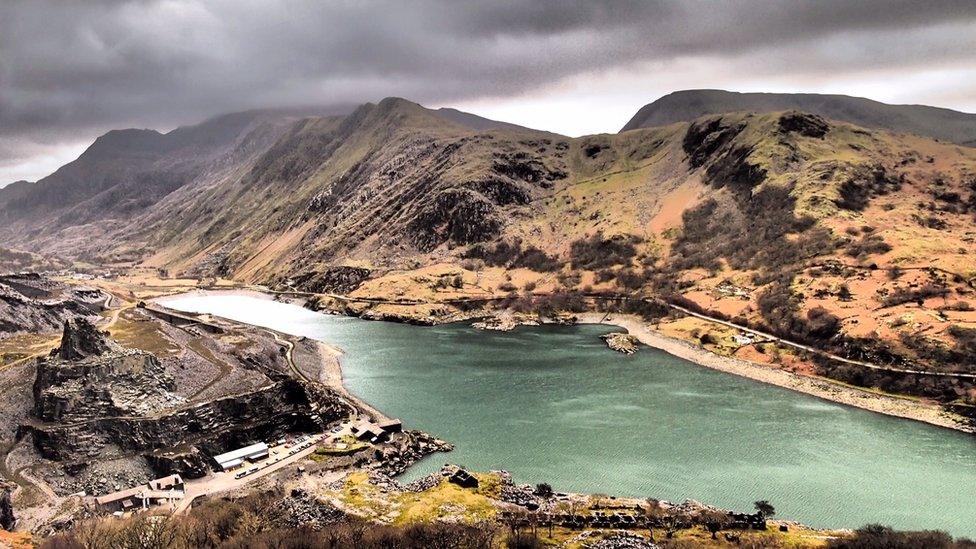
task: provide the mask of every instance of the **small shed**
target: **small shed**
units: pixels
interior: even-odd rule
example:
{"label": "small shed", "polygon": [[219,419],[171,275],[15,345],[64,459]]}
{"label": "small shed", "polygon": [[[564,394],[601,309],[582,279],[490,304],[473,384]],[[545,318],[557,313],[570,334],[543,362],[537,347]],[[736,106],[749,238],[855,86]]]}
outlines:
{"label": "small shed", "polygon": [[463,468],[459,468],[452,473],[448,479],[448,481],[457,485],[463,488],[477,488],[479,485],[479,480]]}
{"label": "small shed", "polygon": [[352,427],[352,433],[357,439],[370,442],[382,442],[388,439],[388,433],[376,423],[364,421],[357,424]]}
{"label": "small shed", "polygon": [[168,490],[178,490],[182,491],[184,488],[184,482],[181,476],[177,474],[167,476],[149,481],[148,485],[151,490],[163,491]]}
{"label": "small shed", "polygon": [[145,489],[144,485],[135,487],[111,493],[101,496],[95,498],[96,504],[101,508],[112,512],[119,511],[128,511],[137,508],[141,508],[145,507],[145,502],[143,496]]}

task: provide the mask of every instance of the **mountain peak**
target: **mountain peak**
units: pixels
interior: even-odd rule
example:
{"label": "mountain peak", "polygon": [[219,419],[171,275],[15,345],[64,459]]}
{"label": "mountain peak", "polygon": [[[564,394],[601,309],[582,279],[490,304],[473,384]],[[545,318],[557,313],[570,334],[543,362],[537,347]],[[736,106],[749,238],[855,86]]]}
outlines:
{"label": "mountain peak", "polygon": [[431,127],[453,127],[480,132],[505,129],[510,130],[537,131],[514,124],[490,119],[456,109],[447,107],[432,109],[412,101],[398,97],[387,97],[376,104],[368,103],[361,106],[350,118],[355,119],[366,117],[381,117],[385,118],[396,116],[399,125]]}
{"label": "mountain peak", "polygon": [[620,131],[659,126],[690,121],[703,116],[743,111],[766,112],[797,110],[865,127],[919,135],[971,146],[976,144],[976,115],[947,109],[920,105],[892,105],[864,98],[841,95],[802,93],[789,94],[779,93],[744,93],[713,89],[695,89],[672,92],[641,108]]}
{"label": "mountain peak", "polygon": [[98,137],[87,151],[119,151],[134,152],[154,150],[158,147],[164,135],[154,129],[124,129],[111,130]]}

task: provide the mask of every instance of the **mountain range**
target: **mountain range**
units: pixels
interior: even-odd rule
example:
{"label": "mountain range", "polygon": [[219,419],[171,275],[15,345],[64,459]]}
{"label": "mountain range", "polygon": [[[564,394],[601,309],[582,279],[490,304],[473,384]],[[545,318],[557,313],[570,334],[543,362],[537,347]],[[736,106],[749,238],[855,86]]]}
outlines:
{"label": "mountain range", "polygon": [[863,98],[840,95],[806,94],[742,93],[719,90],[685,90],[669,94],[641,108],[621,131],[665,125],[694,119],[707,115],[741,111],[761,112],[780,111],[794,109],[865,127],[919,135],[969,146],[976,146],[976,115],[947,109],[921,105],[891,105]]}
{"label": "mountain range", "polygon": [[[419,302],[417,314],[445,318],[458,309],[444,299],[507,297],[510,305],[532,310],[543,296],[604,293],[655,296],[855,358],[962,371],[976,363],[976,315],[969,304],[976,281],[976,147],[976,115],[922,106],[895,106],[853,97],[804,94],[739,94],[711,89],[672,93],[642,108],[620,132],[572,138],[495,121],[452,109],[428,109],[399,97],[332,112],[264,110],[226,115],[164,134],[150,130],[117,130],[101,136],[80,157],[37,183],[18,183],[0,189],[0,246],[70,259],[80,266],[151,266],[179,276],[229,278],[276,288]],[[929,378],[912,386],[886,388],[950,401],[976,397],[968,385]],[[800,366],[808,361],[728,345],[729,336],[703,345],[752,360]],[[826,364],[820,373],[861,385],[889,385],[893,382]]]}

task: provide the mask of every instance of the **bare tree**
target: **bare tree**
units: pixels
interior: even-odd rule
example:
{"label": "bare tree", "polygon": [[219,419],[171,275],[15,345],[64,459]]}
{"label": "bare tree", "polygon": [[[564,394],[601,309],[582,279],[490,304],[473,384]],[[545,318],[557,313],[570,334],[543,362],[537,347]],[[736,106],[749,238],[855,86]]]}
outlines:
{"label": "bare tree", "polygon": [[654,542],[654,537],[653,528],[655,524],[666,516],[666,511],[659,500],[651,498],[648,498],[644,506],[641,507],[643,513],[647,524],[651,541]]}
{"label": "bare tree", "polygon": [[718,532],[727,527],[730,522],[728,513],[716,510],[710,510],[702,513],[699,518],[711,535],[712,540],[718,539],[717,536]]}

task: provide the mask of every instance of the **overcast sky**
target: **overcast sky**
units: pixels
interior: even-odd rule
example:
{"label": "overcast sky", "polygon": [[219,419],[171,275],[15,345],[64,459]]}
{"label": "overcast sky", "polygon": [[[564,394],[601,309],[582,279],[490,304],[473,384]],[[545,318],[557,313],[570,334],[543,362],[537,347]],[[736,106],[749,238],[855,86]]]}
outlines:
{"label": "overcast sky", "polygon": [[719,88],[740,91],[793,91],[843,93],[894,103],[923,103],[976,113],[976,1],[711,1],[574,2],[570,1],[415,1],[411,2],[244,0],[0,0],[0,185],[19,179],[36,180],[76,157],[99,134],[116,127],[147,127],[165,130],[221,113],[258,107],[346,104],[402,96],[432,107],[453,106],[490,117],[571,135],[617,131],[639,107],[669,92],[688,88]]}

